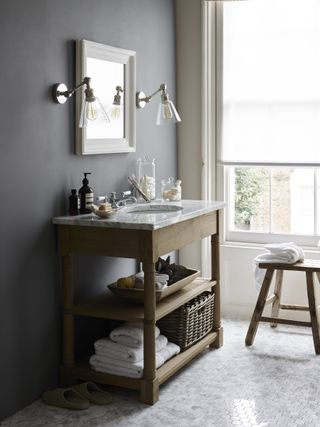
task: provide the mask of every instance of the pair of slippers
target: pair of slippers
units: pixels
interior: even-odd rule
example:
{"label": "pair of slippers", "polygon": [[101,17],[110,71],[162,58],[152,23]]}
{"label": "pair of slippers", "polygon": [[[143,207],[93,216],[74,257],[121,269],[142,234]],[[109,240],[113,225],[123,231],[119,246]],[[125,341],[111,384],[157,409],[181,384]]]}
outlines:
{"label": "pair of slippers", "polygon": [[42,398],[46,404],[63,408],[80,410],[87,409],[91,403],[99,405],[105,405],[112,402],[112,395],[98,387],[94,382],[86,382],[69,388],[58,388],[44,392]]}

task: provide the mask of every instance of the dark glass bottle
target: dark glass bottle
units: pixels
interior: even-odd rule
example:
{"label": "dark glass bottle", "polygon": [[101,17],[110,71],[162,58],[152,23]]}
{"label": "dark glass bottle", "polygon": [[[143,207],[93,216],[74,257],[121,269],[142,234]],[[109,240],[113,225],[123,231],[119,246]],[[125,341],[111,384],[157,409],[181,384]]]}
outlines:
{"label": "dark glass bottle", "polygon": [[89,182],[87,178],[87,175],[92,173],[85,172],[87,173],[84,173],[83,186],[79,189],[80,203],[80,214],[92,213],[91,212],[91,208],[90,208],[93,203],[94,199],[94,196],[93,191],[91,187],[88,186]]}
{"label": "dark glass bottle", "polygon": [[72,189],[71,191],[71,195],[69,197],[69,215],[74,216],[79,214],[79,198],[77,194],[77,190],[76,189]]}

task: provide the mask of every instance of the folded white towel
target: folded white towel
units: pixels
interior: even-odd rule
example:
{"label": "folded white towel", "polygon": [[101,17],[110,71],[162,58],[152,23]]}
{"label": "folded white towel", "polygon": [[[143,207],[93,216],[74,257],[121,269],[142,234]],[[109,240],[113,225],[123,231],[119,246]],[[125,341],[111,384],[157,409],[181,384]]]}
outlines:
{"label": "folded white towel", "polygon": [[[116,375],[120,375],[135,378],[141,378],[143,375],[143,370],[144,364],[143,360],[136,362],[131,362],[125,361],[110,357],[97,355],[95,354],[90,357],[89,362],[92,368],[97,371],[108,373]],[[172,357],[180,352],[180,347],[173,343],[168,342],[168,343],[163,349],[156,353],[156,368],[158,368],[164,364],[168,360]]]}
{"label": "folded white towel", "polygon": [[[110,340],[109,338],[105,337],[97,340],[94,344],[95,351],[97,355],[112,357],[117,358],[121,360],[133,362],[137,362],[143,359],[143,346],[137,347],[133,347],[117,343]],[[159,335],[156,339],[156,350],[157,352],[163,349],[167,345],[168,341],[167,337],[163,335]]]}
{"label": "folded white towel", "polygon": [[141,378],[143,375],[143,370],[140,366],[135,369],[128,369],[114,365],[109,364],[111,365],[100,364],[99,362],[95,361],[91,362],[91,368],[95,370],[96,371],[110,374],[132,378]]}
{"label": "folded white towel", "polygon": [[255,288],[259,291],[262,285],[266,270],[258,267],[258,264],[265,262],[272,263],[276,263],[293,264],[299,261],[304,261],[304,253],[301,247],[300,247],[293,242],[287,242],[289,243],[271,244],[267,244],[265,247],[269,252],[258,255],[254,260],[254,272]]}
{"label": "folded white towel", "polygon": [[[139,347],[143,345],[143,322],[128,322],[116,328],[111,332],[109,336],[112,341],[122,344],[134,347]],[[155,339],[160,335],[160,330],[156,325],[155,330]]]}
{"label": "folded white towel", "polygon": [[270,252],[259,255],[255,258],[255,261],[260,262],[286,263],[291,264],[300,261],[304,260],[304,253],[302,249],[293,242],[288,243],[274,244],[269,244],[264,247]]}

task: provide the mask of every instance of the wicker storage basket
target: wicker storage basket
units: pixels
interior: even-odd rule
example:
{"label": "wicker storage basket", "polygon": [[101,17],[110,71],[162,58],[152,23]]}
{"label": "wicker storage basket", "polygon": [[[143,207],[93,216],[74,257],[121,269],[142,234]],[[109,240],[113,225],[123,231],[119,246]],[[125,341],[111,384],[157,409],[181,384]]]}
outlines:
{"label": "wicker storage basket", "polygon": [[182,352],[185,350],[209,333],[213,327],[214,301],[214,295],[209,292],[204,292],[158,321],[157,324],[161,331],[161,333],[167,336],[168,340],[175,343],[180,346]]}

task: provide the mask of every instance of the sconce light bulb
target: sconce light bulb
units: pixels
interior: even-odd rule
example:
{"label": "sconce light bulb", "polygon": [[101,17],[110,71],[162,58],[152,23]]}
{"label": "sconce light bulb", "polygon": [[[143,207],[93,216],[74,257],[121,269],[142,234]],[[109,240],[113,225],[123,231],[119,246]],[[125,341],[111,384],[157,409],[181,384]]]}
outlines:
{"label": "sconce light bulb", "polygon": [[79,123],[79,127],[82,128],[86,127],[88,125],[88,121],[93,121],[97,120],[99,116],[103,118],[107,124],[111,122],[110,118],[108,114],[105,110],[98,97],[96,97],[94,102],[89,102],[84,98],[81,111]]}
{"label": "sconce light bulb", "polygon": [[86,102],[87,106],[86,109],[86,113],[87,119],[92,121],[96,120],[98,116],[97,109],[95,103],[96,102]]}
{"label": "sconce light bulb", "polygon": [[164,120],[168,120],[172,119],[173,115],[170,105],[168,101],[162,103],[162,112],[163,118]]}
{"label": "sconce light bulb", "polygon": [[89,102],[84,99],[82,105],[82,106],[79,123],[79,127],[81,128],[85,128],[88,124],[88,120],[92,121],[96,120],[98,116],[96,107],[94,106],[95,102]]}
{"label": "sconce light bulb", "polygon": [[121,110],[121,106],[119,105],[113,105],[113,107],[111,109],[110,114],[110,118],[113,120],[118,120],[120,118]]}

